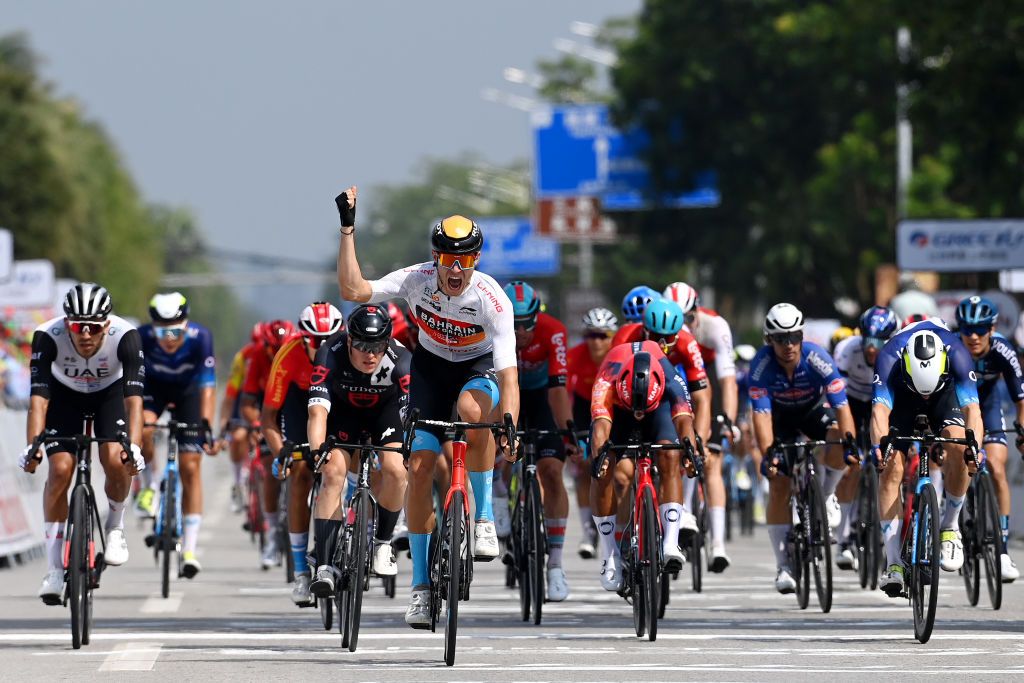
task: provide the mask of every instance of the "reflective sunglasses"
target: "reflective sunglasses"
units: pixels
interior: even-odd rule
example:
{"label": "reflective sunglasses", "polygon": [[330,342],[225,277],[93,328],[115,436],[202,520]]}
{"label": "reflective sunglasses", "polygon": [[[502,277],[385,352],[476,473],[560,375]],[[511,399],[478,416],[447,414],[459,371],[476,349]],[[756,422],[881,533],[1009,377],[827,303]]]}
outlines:
{"label": "reflective sunglasses", "polygon": [[352,339],[352,345],[355,349],[364,353],[377,355],[382,354],[386,351],[389,345],[389,341],[376,341],[374,342]]}
{"label": "reflective sunglasses", "polygon": [[474,269],[479,262],[480,256],[479,252],[467,254],[457,254],[436,252],[436,261],[440,267],[449,268],[453,268],[457,263],[462,270]]}
{"label": "reflective sunglasses", "polygon": [[536,327],[537,321],[537,316],[532,316],[528,318],[514,318],[514,329],[526,331],[531,331]]}
{"label": "reflective sunglasses", "polygon": [[773,344],[782,345],[796,345],[801,343],[803,339],[803,332],[786,332],[767,335],[769,339]]}
{"label": "reflective sunglasses", "polygon": [[597,340],[605,340],[609,339],[613,337],[613,333],[609,331],[591,330],[585,332],[583,336],[584,339]]}
{"label": "reflective sunglasses", "polygon": [[185,326],[166,327],[160,326],[154,326],[154,331],[157,337],[161,339],[178,340],[185,334]]}
{"label": "reflective sunglasses", "polygon": [[962,325],[959,330],[959,334],[965,337],[974,336],[983,337],[991,332],[991,327],[986,325]]}
{"label": "reflective sunglasses", "polygon": [[81,334],[96,335],[103,331],[106,322],[67,320],[67,326],[70,331],[75,334]]}

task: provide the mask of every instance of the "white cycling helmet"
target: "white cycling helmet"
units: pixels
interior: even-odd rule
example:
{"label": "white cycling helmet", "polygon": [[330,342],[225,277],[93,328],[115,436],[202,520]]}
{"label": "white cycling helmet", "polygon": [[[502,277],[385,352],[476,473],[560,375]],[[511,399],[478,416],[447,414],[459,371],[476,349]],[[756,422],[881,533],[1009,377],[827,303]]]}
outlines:
{"label": "white cycling helmet", "polygon": [[754,346],[747,344],[739,344],[734,349],[736,360],[748,363],[752,361],[757,351]]}
{"label": "white cycling helmet", "polygon": [[615,315],[611,310],[601,307],[596,307],[591,309],[581,318],[585,329],[613,332],[618,330],[618,321]]}
{"label": "white cycling helmet", "polygon": [[678,304],[683,311],[684,315],[690,312],[699,305],[699,295],[696,289],[684,282],[676,282],[667,286],[663,293],[663,297],[671,300]]}
{"label": "white cycling helmet", "polygon": [[298,327],[301,334],[308,337],[326,338],[341,330],[344,324],[344,320],[341,313],[334,305],[322,301],[318,301],[304,308],[298,320]]}
{"label": "white cycling helmet", "polygon": [[69,289],[65,296],[63,303],[63,309],[67,318],[77,320],[95,320],[99,321],[106,320],[112,310],[111,297],[105,288],[95,283],[89,282],[82,282]]}
{"label": "white cycling helmet", "polygon": [[763,326],[763,333],[766,337],[773,334],[802,331],[804,327],[804,317],[802,312],[792,304],[786,303],[778,303],[769,310],[765,318]]}
{"label": "white cycling helmet", "polygon": [[948,380],[948,349],[936,333],[928,329],[912,334],[902,352],[904,369],[908,385],[920,395],[926,397],[931,395],[943,388]]}

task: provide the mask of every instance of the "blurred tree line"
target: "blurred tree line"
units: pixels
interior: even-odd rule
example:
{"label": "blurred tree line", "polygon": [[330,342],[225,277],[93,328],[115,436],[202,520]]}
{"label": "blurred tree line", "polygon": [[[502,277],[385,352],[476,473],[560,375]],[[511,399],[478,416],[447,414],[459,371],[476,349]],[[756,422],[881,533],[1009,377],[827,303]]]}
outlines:
{"label": "blurred tree line", "polygon": [[[16,259],[45,258],[54,262],[58,276],[99,282],[110,290],[117,313],[147,320],[147,304],[165,272],[200,272],[209,269],[200,229],[186,209],[146,203],[114,145],[100,124],[87,118],[76,101],[55,96],[53,87],[39,75],[39,60],[24,34],[0,36],[0,225],[14,232]],[[183,292],[190,298],[195,319],[213,328],[222,355],[227,353],[248,333],[240,321],[243,314],[236,298],[226,287]]]}

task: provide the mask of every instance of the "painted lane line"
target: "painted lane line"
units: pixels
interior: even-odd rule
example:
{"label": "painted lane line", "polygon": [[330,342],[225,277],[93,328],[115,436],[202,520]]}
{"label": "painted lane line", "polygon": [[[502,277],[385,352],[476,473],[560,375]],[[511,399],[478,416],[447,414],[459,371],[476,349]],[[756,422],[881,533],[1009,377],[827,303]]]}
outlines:
{"label": "painted lane line", "polygon": [[99,668],[99,671],[152,671],[161,650],[161,644],[129,642],[117,645],[112,653],[107,656]]}
{"label": "painted lane line", "polygon": [[139,611],[144,614],[167,614],[177,612],[180,608],[183,598],[183,594],[177,593],[172,593],[165,599],[158,593],[152,595],[141,604]]}

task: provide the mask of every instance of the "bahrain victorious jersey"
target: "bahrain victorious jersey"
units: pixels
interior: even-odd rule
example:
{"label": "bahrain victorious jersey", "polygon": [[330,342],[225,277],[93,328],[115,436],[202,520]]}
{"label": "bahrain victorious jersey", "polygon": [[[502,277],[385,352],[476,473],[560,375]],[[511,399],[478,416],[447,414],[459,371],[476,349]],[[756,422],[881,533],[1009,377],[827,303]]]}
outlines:
{"label": "bahrain victorious jersey", "polygon": [[420,332],[418,341],[426,350],[443,359],[454,362],[472,360],[491,353],[493,358],[493,370],[498,371],[517,365],[512,306],[507,296],[490,276],[474,270],[465,291],[456,297],[449,297],[439,289],[437,270],[431,261],[393,272],[378,280],[369,281],[372,288],[371,303],[382,303],[392,298],[406,299]]}

